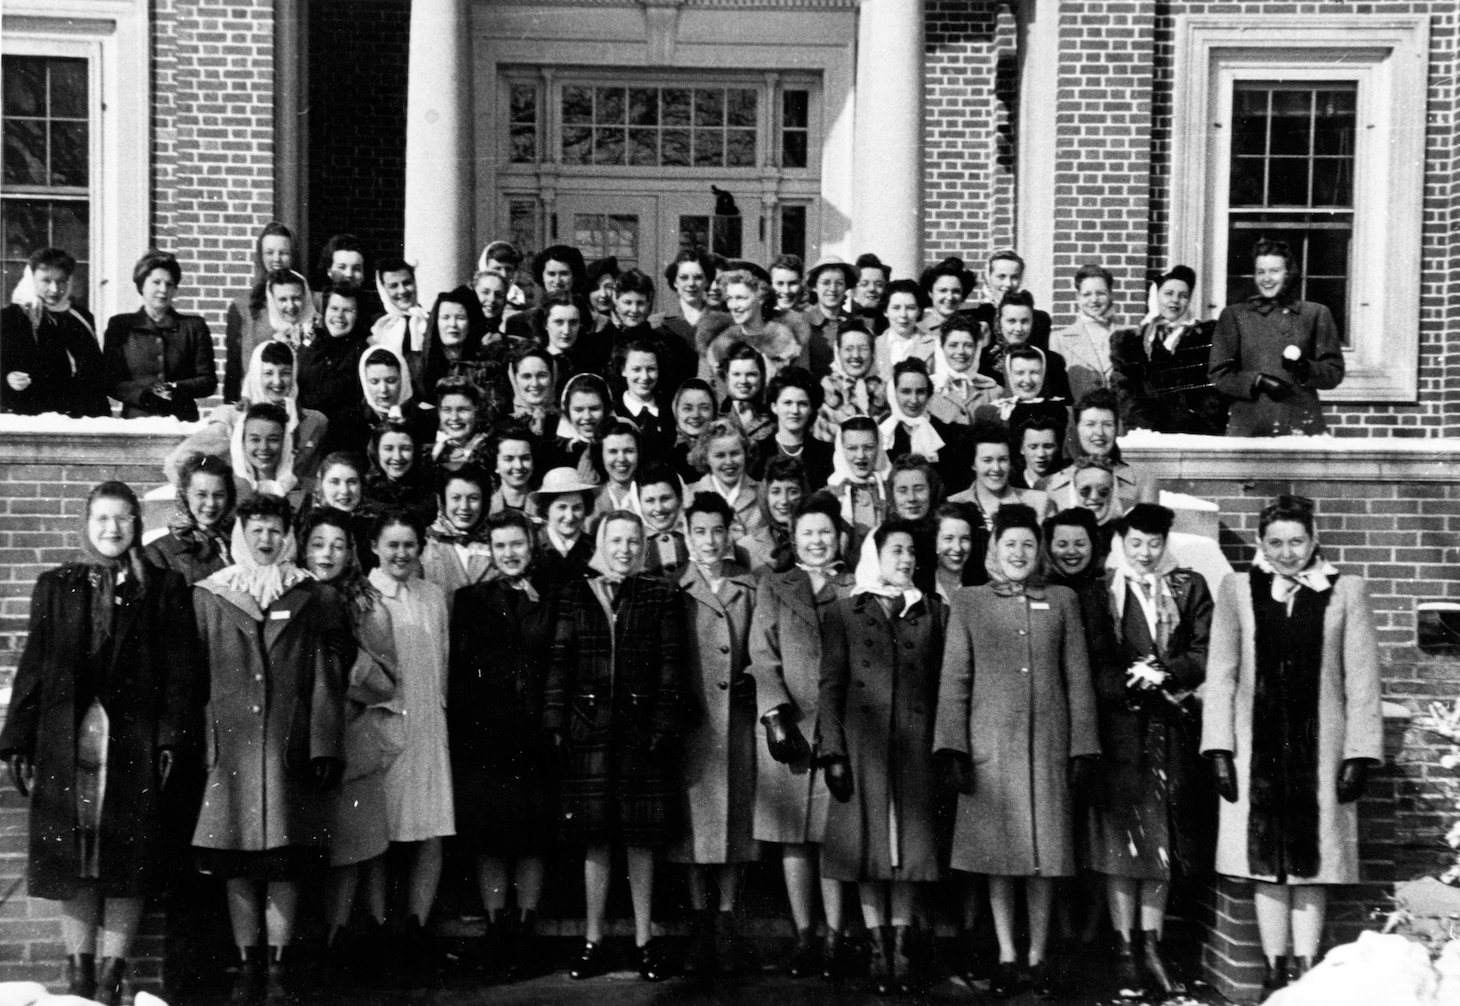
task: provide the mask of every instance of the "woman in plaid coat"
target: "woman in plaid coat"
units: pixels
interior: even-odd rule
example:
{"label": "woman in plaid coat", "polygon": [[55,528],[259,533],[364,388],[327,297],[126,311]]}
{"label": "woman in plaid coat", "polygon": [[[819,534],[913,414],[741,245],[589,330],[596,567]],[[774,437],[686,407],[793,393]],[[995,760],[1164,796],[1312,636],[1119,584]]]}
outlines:
{"label": "woman in plaid coat", "polygon": [[677,764],[674,753],[680,729],[683,606],[676,595],[660,580],[641,574],[645,542],[641,518],[627,510],[606,514],[599,525],[592,577],[565,585],[557,617],[552,656],[544,697],[544,724],[564,764],[561,788],[561,829],[568,842],[586,846],[584,874],[587,901],[586,946],[569,975],[580,979],[603,973],[607,965],[602,943],[612,842],[626,845],[641,976],[654,982],[666,976],[661,956],[650,938],[654,852],[670,841],[671,781]]}

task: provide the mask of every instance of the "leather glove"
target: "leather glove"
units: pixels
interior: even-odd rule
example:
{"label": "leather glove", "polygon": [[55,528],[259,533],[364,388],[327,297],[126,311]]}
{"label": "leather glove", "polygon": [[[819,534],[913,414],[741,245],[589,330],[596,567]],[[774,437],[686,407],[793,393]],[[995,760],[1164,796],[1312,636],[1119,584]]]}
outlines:
{"label": "leather glove", "polygon": [[1254,389],[1258,395],[1264,395],[1276,401],[1282,401],[1289,397],[1294,389],[1292,384],[1279,378],[1265,374],[1260,374],[1255,382]]}
{"label": "leather glove", "polygon": [[553,763],[561,770],[566,769],[571,760],[571,750],[568,739],[561,730],[546,730],[545,735],[545,744]]}
{"label": "leather glove", "polygon": [[778,710],[774,710],[763,718],[766,732],[766,743],[771,758],[778,763],[787,764],[804,760],[809,754],[810,748],[802,732],[796,724],[788,721]]}
{"label": "leather glove", "polygon": [[324,793],[336,787],[339,783],[342,777],[345,765],[341,759],[328,757],[312,758],[310,764],[315,786],[317,792]]}
{"label": "leather glove", "polygon": [[969,795],[974,793],[976,784],[974,770],[969,753],[947,749],[942,749],[936,753],[943,777],[949,786],[960,794]]}
{"label": "leather glove", "polygon": [[175,764],[175,752],[173,747],[160,747],[156,755],[156,770],[159,786],[164,789],[167,785]]}
{"label": "leather glove", "polygon": [[34,768],[28,755],[16,752],[10,755],[7,761],[7,765],[11,782],[22,797],[28,798],[34,779]]}
{"label": "leather glove", "polygon": [[1096,759],[1091,756],[1083,755],[1070,758],[1068,765],[1068,784],[1072,794],[1079,798],[1083,798],[1093,790],[1096,777]]}
{"label": "leather glove", "polygon": [[150,390],[145,390],[139,396],[139,405],[148,411],[165,416],[171,416],[175,414],[175,402],[165,398]]}
{"label": "leather glove", "polygon": [[1369,762],[1364,759],[1347,759],[1342,762],[1337,783],[1337,795],[1339,804],[1346,804],[1356,801],[1364,795],[1367,786],[1369,767]]}
{"label": "leather glove", "polygon": [[1282,366],[1292,377],[1297,382],[1306,381],[1311,374],[1312,364],[1307,357],[1299,355],[1296,359],[1291,359],[1286,356],[1283,357]]}
{"label": "leather glove", "polygon": [[826,760],[823,768],[826,784],[832,797],[842,804],[851,800],[854,790],[852,774],[849,761],[846,757],[833,757]]}
{"label": "leather glove", "polygon": [[1209,756],[1211,761],[1214,780],[1218,794],[1228,803],[1235,803],[1238,799],[1238,786],[1236,770],[1232,753],[1227,751],[1213,751]]}
{"label": "leather glove", "polygon": [[645,751],[650,758],[662,763],[669,761],[676,746],[676,739],[673,735],[663,732],[654,732],[650,737]]}

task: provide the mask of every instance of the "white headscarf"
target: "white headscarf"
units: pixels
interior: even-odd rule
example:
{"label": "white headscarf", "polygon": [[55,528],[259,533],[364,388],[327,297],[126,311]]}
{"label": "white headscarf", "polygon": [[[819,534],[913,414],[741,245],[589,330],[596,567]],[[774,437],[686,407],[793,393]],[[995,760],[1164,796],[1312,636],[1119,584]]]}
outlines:
{"label": "white headscarf", "polygon": [[[855,584],[851,595],[870,594],[885,598],[902,598],[904,603],[898,617],[905,617],[915,604],[924,596],[922,591],[914,586],[903,588],[886,583],[882,578],[880,566],[880,555],[874,544],[869,556],[865,549],[855,571]],[[867,542],[874,542],[874,536],[868,535]]]}
{"label": "white headscarf", "polygon": [[1254,567],[1272,576],[1271,595],[1273,600],[1286,604],[1290,613],[1294,597],[1299,587],[1306,587],[1317,592],[1325,591],[1331,588],[1333,578],[1338,576],[1339,570],[1325,559],[1316,550],[1307,566],[1294,577],[1279,573],[1271,564],[1262,550],[1260,543],[1253,561]]}
{"label": "white headscarf", "polygon": [[267,610],[271,604],[299,582],[315,578],[312,574],[293,563],[297,548],[294,536],[286,532],[283,536],[280,553],[274,564],[262,565],[253,554],[244,532],[244,519],[235,522],[232,534],[231,553],[236,563],[218,571],[206,579],[208,583],[250,596],[262,610]]}
{"label": "white headscarf", "polygon": [[1143,342],[1148,358],[1159,327],[1156,322],[1164,323],[1167,327],[1166,333],[1162,338],[1163,343],[1168,352],[1174,352],[1187,331],[1198,323],[1198,318],[1195,312],[1195,289],[1191,290],[1191,295],[1184,313],[1174,321],[1166,322],[1161,314],[1159,293],[1162,283],[1151,283],[1148,290],[1148,312],[1141,324],[1141,328],[1145,335]]}
{"label": "white headscarf", "polygon": [[852,487],[861,487],[871,491],[879,504],[885,509],[887,498],[886,481],[891,472],[891,464],[879,434],[876,438],[875,454],[871,473],[864,479],[854,473],[844,456],[844,436],[840,424],[835,435],[833,455],[833,472],[826,483],[840,498],[842,517],[849,524],[853,523],[853,506]]}
{"label": "white headscarf", "polygon": [[[80,312],[76,311],[70,297],[71,291],[70,278],[68,278],[66,294],[60,302],[53,307],[45,304],[41,299],[35,286],[33,270],[28,264],[12,292],[11,303],[22,307],[34,328],[38,327],[43,316],[43,312],[48,310],[55,314],[70,314],[77,320],[95,337],[95,330]],[[72,367],[74,373],[75,363],[73,358]]]}
{"label": "white headscarf", "polygon": [[[647,548],[641,548],[638,558],[632,569],[622,575],[611,571],[611,567],[605,554],[605,543],[608,526],[613,522],[605,518],[599,521],[595,536],[595,552],[588,565],[599,574],[599,578],[610,583],[619,583],[643,570],[647,556]],[[641,544],[646,544],[645,531],[642,521],[633,522],[638,527]]]}
{"label": "white headscarf", "polygon": [[375,277],[376,291],[386,313],[372,325],[371,334],[368,340],[371,346],[380,346],[391,349],[399,354],[423,351],[429,320],[429,313],[418,301],[405,312],[392,302],[384,286],[383,274],[377,271]]}
{"label": "white headscarf", "polygon": [[910,417],[901,409],[894,385],[887,397],[890,416],[879,424],[883,451],[892,449],[899,423],[909,428],[910,452],[921,454],[930,461],[938,461],[938,452],[947,445],[933,426],[930,416],[926,413],[915,419]]}
{"label": "white headscarf", "polygon": [[[360,357],[357,369],[363,399],[368,406],[379,414],[391,418],[403,418],[404,414],[402,405],[411,401],[414,394],[409,367],[400,350],[389,346],[375,346],[367,349]],[[384,412],[376,408],[367,389],[366,378],[367,361],[377,349],[391,353],[400,369],[400,393],[397,403]]]}
{"label": "white headscarf", "polygon": [[240,484],[240,490],[247,488],[254,492],[285,496],[297,486],[297,478],[293,470],[294,465],[293,430],[297,423],[292,414],[282,437],[281,447],[273,478],[265,478],[256,473],[246,455],[244,442],[247,419],[246,413],[233,424],[230,436],[230,462],[235,478]]}
{"label": "white headscarf", "polygon": [[[247,370],[241,385],[240,400],[253,404],[272,401],[262,386],[262,354],[269,341],[257,345],[252,352]],[[278,403],[285,409],[289,416],[289,426],[287,432],[292,436],[298,425],[298,410],[297,401],[298,391],[297,368],[298,355],[293,346],[289,346],[295,372],[295,378],[291,383],[290,389],[284,400]]]}
{"label": "white headscarf", "polygon": [[288,343],[292,348],[297,349],[308,344],[313,337],[315,320],[315,308],[310,288],[304,276],[296,271],[289,270],[290,275],[296,279],[303,289],[302,308],[299,318],[294,322],[288,322],[283,318],[274,294],[274,286],[266,286],[266,306],[269,325],[275,339]]}

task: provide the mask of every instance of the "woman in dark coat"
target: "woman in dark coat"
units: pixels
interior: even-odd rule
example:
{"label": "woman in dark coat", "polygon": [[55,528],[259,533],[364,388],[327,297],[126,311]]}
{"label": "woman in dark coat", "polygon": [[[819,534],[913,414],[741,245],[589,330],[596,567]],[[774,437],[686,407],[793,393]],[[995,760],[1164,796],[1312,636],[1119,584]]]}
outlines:
{"label": "woman in dark coat", "polygon": [[284,950],[292,941],[299,880],[325,864],[328,801],[321,795],[335,786],[343,771],[343,690],[337,657],[326,634],[328,598],[312,576],[292,563],[295,546],[287,503],[279,496],[257,494],[240,503],[231,552],[236,562],[195,585],[192,598],[204,657],[211,672],[204,721],[204,761],[208,772],[202,809],[192,838],[200,871],[227,880],[229,915],[242,966],[236,990],[240,996],[261,997],[266,979],[277,988],[283,981]]}
{"label": "woman in dark coat", "polygon": [[405,510],[426,527],[434,523],[439,508],[431,465],[425,454],[425,448],[413,438],[409,424],[391,418],[383,422],[372,433],[368,446],[369,469],[365,478],[363,493],[365,512],[375,515],[394,509]]}
{"label": "woman in dark coat", "polygon": [[1114,370],[1112,384],[1120,399],[1122,424],[1125,429],[1147,429],[1159,432],[1223,435],[1227,424],[1227,398],[1212,386],[1208,371],[1216,322],[1199,320],[1191,305],[1197,273],[1181,264],[1153,279],[1150,312],[1138,329],[1121,329],[1112,335],[1111,356]]}
{"label": "woman in dark coat", "polygon": [[[486,519],[486,535],[497,577],[457,590],[451,624],[448,719],[458,838],[475,856],[477,881],[488,919],[485,961],[490,972],[504,966],[518,974],[529,966],[544,875],[544,852],[555,840],[555,769],[542,730],[543,694],[553,642],[554,597],[536,569],[536,529],[523,513],[507,509]],[[515,913],[507,916],[507,890],[516,891]]]}
{"label": "woman in dark coat", "polygon": [[434,408],[420,405],[408,363],[402,354],[385,346],[374,346],[360,356],[357,369],[358,393],[349,409],[329,415],[329,430],[319,450],[320,455],[337,452],[364,453],[371,439],[386,422],[402,423],[423,451],[434,442],[438,418]]}
{"label": "woman in dark coat", "polygon": [[114,316],[108,322],[104,338],[103,358],[107,393],[122,403],[122,417],[173,416],[187,423],[198,420],[196,400],[211,395],[217,386],[212,339],[206,322],[201,316],[180,314],[171,306],[183,273],[177,259],[170,254],[154,250],[145,253],[134,268],[133,281],[143,300],[143,308],[134,313]]}
{"label": "woman in dark coat", "polygon": [[850,595],[854,579],[840,561],[841,518],[838,503],[829,494],[821,493],[802,502],[793,518],[795,563],[781,571],[768,571],[761,577],[751,624],[748,673],[755,679],[759,720],[765,729],[765,744],[759,747],[753,836],[760,842],[778,844],[797,941],[789,969],[792,977],[806,977],[820,970],[833,977],[842,946],[844,907],[841,881],[819,879],[826,921],[824,953],[818,961],[812,901],[818,879],[819,847],[824,837],[830,799],[812,747],[817,719],[822,638],[820,624],[831,604]]}
{"label": "woman in dark coat", "polygon": [[836,802],[830,807],[822,850],[822,877],[859,883],[864,921],[873,938],[870,986],[878,995],[910,990],[917,978],[912,972],[917,884],[939,880],[935,820],[935,775],[932,754],[933,728],[947,608],[940,599],[914,587],[916,529],[913,523],[894,519],[874,531],[878,561],[875,577],[859,581],[852,597],[833,603],[823,620],[817,735],[828,788]]}
{"label": "woman in dark coat", "polygon": [[[85,554],[79,560],[41,574],[32,596],[28,634],[16,675],[0,747],[16,789],[30,801],[27,889],[31,897],[60,901],[70,994],[119,1004],[126,961],[141,916],[145,896],[156,891],[163,874],[161,788],[167,785],[177,754],[190,742],[188,713],[193,656],[193,622],[186,585],[178,574],[147,566],[138,547],[142,516],[136,496],[121,482],[105,482],[93,489],[86,502]],[[96,970],[98,948],[103,956],[99,983]]]}
{"label": "woman in dark coat", "polygon": [[1225,307],[1219,316],[1211,351],[1209,374],[1212,384],[1231,401],[1226,435],[1250,437],[1324,433],[1327,429],[1317,391],[1335,389],[1344,378],[1345,366],[1339,331],[1327,306],[1298,299],[1300,276],[1295,258],[1286,242],[1261,240],[1253,248],[1256,294],[1239,304]]}
{"label": "woman in dark coat", "polygon": [[594,577],[565,584],[555,622],[553,652],[545,695],[544,724],[564,760],[560,823],[567,842],[586,847],[584,872],[587,900],[586,945],[568,974],[577,980],[603,973],[607,965],[603,937],[612,843],[626,845],[641,978],[655,982],[667,976],[662,956],[652,936],[651,915],[655,851],[666,846],[672,837],[674,752],[682,726],[683,606],[663,581],[639,573],[645,552],[642,519],[628,510],[607,513],[598,526]]}
{"label": "woman in dark coat", "polygon": [[194,454],[184,460],[178,474],[176,508],[167,534],[149,543],[144,550],[145,559],[155,567],[181,573],[189,586],[231,564],[229,545],[236,502],[236,489],[231,468],[223,459],[212,455]]}
{"label": "woman in dark coat", "polygon": [[992,981],[995,994],[1009,994],[1015,985],[1017,953],[1015,934],[1016,881],[1024,881],[1029,915],[1029,959],[1037,992],[1054,993],[1054,974],[1045,958],[1054,878],[1075,874],[1072,792],[1085,790],[1090,773],[1089,759],[1100,752],[1093,691],[1078,601],[1069,589],[1045,584],[1039,522],[1032,507],[1009,503],[998,510],[985,562],[989,583],[955,593],[941,676],[935,746],[960,794],[950,864],[955,870],[986,874],[1001,959]]}
{"label": "woman in dark coat", "polygon": [[70,253],[57,248],[42,248],[31,254],[24,275],[12,295],[12,301],[0,311],[0,411],[31,415],[53,411],[74,417],[110,415],[110,406],[105,390],[102,355],[96,338],[95,323],[89,312],[71,300],[71,280],[78,264]]}
{"label": "woman in dark coat", "polygon": [[1178,566],[1166,547],[1174,514],[1164,507],[1144,502],[1133,507],[1117,524],[1116,564],[1107,581],[1117,648],[1113,660],[1095,669],[1102,751],[1097,798],[1089,822],[1088,867],[1106,876],[1111,917],[1119,938],[1120,984],[1144,982],[1169,995],[1175,988],[1159,950],[1171,878],[1206,873],[1211,863],[1214,802],[1197,754],[1198,714],[1192,695],[1203,683],[1214,601],[1202,575]]}
{"label": "woman in dark coat", "polygon": [[368,327],[361,323],[361,293],[356,286],[345,284],[331,284],[321,292],[321,306],[313,339],[298,351],[296,380],[299,408],[316,410],[328,416],[337,416],[360,403],[359,362],[368,349]]}

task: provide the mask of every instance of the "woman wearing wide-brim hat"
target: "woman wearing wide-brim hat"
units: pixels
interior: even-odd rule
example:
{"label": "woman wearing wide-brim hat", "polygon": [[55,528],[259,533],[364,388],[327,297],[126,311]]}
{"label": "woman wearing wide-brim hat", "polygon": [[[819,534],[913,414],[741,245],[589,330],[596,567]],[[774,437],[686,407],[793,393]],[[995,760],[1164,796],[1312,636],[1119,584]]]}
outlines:
{"label": "woman wearing wide-brim hat", "polygon": [[556,584],[585,577],[594,552],[592,536],[586,532],[586,526],[599,486],[583,480],[575,468],[559,467],[547,472],[539,489],[528,496],[530,512],[541,521],[541,574],[545,582]]}
{"label": "woman wearing wide-brim hat", "polygon": [[835,354],[837,333],[841,325],[851,320],[853,316],[846,308],[847,293],[856,286],[858,271],[838,256],[824,256],[807,272],[805,285],[814,303],[802,314],[811,332],[799,362],[819,378],[829,374]]}

